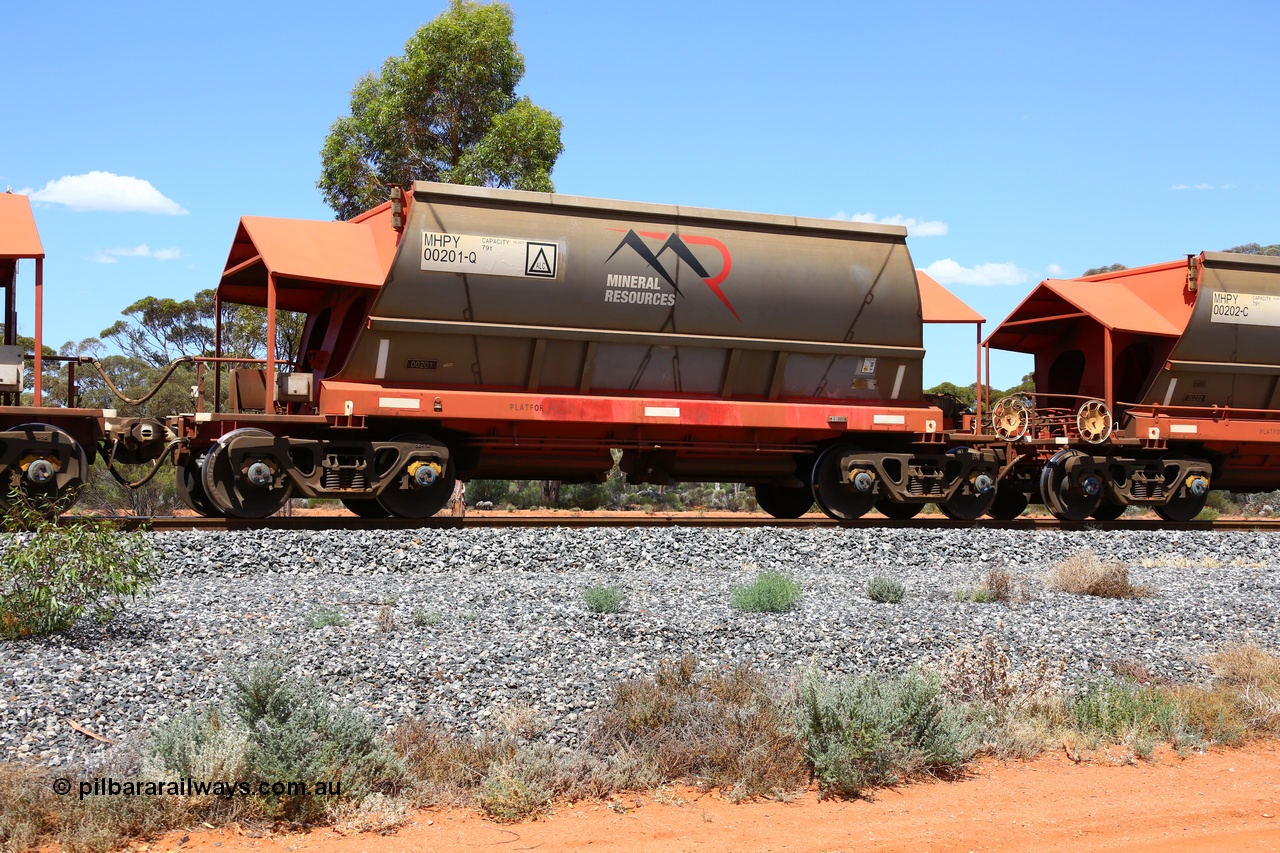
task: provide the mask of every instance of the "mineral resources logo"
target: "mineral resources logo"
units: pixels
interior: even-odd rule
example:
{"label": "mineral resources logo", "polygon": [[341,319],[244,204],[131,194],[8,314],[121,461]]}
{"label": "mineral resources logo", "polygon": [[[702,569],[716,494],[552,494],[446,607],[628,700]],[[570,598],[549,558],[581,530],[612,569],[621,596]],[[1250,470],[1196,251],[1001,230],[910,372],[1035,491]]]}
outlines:
{"label": "mineral resources logo", "polygon": [[[736,319],[741,319],[720,286],[728,277],[732,268],[732,258],[726,246],[714,238],[697,235],[627,230],[622,240],[606,260],[606,264],[626,248],[639,257],[657,276],[643,275],[607,274],[605,297],[606,302],[667,306],[675,306],[676,296],[684,296],[671,272],[662,264],[663,253],[671,252],[674,271],[681,260],[696,274]],[[721,270],[713,277],[689,246],[709,247],[717,252],[721,260]],[[645,240],[662,242],[655,252]],[[670,287],[669,291],[663,286],[662,282]]]}

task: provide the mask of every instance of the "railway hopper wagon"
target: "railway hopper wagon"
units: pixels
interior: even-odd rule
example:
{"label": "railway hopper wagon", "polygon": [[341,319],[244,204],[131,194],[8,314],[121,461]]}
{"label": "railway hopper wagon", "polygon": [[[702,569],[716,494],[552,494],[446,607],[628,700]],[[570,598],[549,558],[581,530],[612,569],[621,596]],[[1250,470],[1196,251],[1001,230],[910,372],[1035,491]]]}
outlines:
{"label": "railway hopper wagon", "polygon": [[1045,280],[990,336],[983,346],[1032,353],[1035,358],[1035,394],[1011,396],[996,402],[991,412],[991,429],[1007,448],[1007,466],[991,514],[1012,518],[1031,500],[1042,502],[1061,519],[1116,519],[1128,505],[1150,507],[1165,520],[1188,521],[1202,510],[1210,487],[1252,492],[1280,488],[1280,258],[1208,252],[1184,260],[1065,281]]}
{"label": "railway hopper wagon", "polygon": [[275,325],[268,323],[267,363],[230,370],[230,410],[178,415],[167,426],[183,443],[177,455],[183,495],[201,513],[251,517],[270,515],[292,497],[337,497],[361,516],[429,517],[445,505],[457,479],[514,478],[603,481],[621,450],[620,464],[632,482],[728,481],[752,484],[763,509],[779,517],[798,517],[814,504],[837,519],[857,517],[874,506],[904,518],[931,500],[955,517],[978,517],[992,504],[999,454],[964,440],[965,418],[922,394],[923,320],[974,322],[978,317],[935,284],[921,291],[901,227],[654,205],[418,182],[389,203],[349,223],[243,218],[218,289],[218,301],[303,312],[308,320],[293,364],[273,362]]}

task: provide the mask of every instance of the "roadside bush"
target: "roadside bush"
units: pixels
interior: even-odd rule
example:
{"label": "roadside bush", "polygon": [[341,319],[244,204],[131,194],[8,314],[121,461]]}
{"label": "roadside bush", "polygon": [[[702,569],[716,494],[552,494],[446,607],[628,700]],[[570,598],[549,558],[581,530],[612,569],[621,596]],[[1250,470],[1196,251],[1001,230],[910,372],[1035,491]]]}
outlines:
{"label": "roadside bush", "polygon": [[875,576],[867,583],[867,596],[870,600],[882,603],[899,603],[905,598],[905,586],[896,580],[880,576]]}
{"label": "roadside bush", "polygon": [[[258,782],[304,783],[307,791],[294,790],[277,797],[236,798],[229,801],[212,794],[205,802],[219,809],[250,807],[266,816],[313,823],[344,800],[359,804],[370,793],[394,794],[406,780],[404,765],[378,731],[354,710],[330,702],[314,683],[289,676],[282,664],[270,662],[231,676],[232,688],[228,710],[215,709],[183,715],[152,733],[150,759],[153,769],[172,778],[245,780],[255,787]],[[318,783],[340,785],[340,794],[314,795]]]}
{"label": "roadside bush", "polygon": [[588,610],[594,613],[616,613],[622,609],[623,595],[622,591],[615,587],[602,585],[591,587],[583,591],[582,598]]}
{"label": "roadside bush", "polygon": [[812,670],[804,676],[799,695],[799,723],[813,771],[823,795],[857,796],[870,787],[896,783],[924,775],[937,776],[954,772],[972,756],[965,748],[966,728],[955,706],[946,700],[938,678],[913,669],[899,679],[869,676],[830,683]]}
{"label": "roadside bush", "polygon": [[1243,512],[1242,506],[1234,499],[1232,493],[1222,490],[1210,490],[1206,497],[1205,508],[1215,511],[1214,519],[1221,515],[1237,515]]}
{"label": "roadside bush", "polygon": [[606,485],[601,483],[580,483],[578,484],[566,484],[561,487],[558,505],[562,508],[576,508],[586,511],[592,511],[602,508],[609,503],[611,495]]}
{"label": "roadside bush", "polygon": [[1128,567],[1120,562],[1102,562],[1091,549],[1086,549],[1054,565],[1048,574],[1045,581],[1050,588],[1067,593],[1113,598],[1126,598],[1147,597],[1155,594],[1152,588],[1131,583]]}
{"label": "roadside bush", "polygon": [[31,767],[22,767],[4,762],[0,767],[0,850],[20,851],[34,849],[56,832],[60,824],[59,799],[50,791],[47,775]]}
{"label": "roadside bush", "polygon": [[978,643],[959,647],[950,652],[939,667],[942,688],[945,694],[959,701],[980,703],[1004,710],[1016,710],[1039,698],[1047,697],[1056,685],[1058,678],[1065,669],[1065,662],[1060,662],[1056,667],[1041,659],[1028,662],[1022,669],[1016,669],[1005,651],[991,635],[984,635]]}
{"label": "roadside bush", "polygon": [[1092,682],[1068,697],[1066,706],[1069,722],[1077,732],[1089,739],[1131,743],[1141,753],[1150,751],[1150,744],[1157,740],[1167,740],[1176,744],[1185,743],[1187,733],[1179,705],[1172,691],[1156,687],[1147,687],[1125,680],[1103,678]]}
{"label": "roadside bush", "polygon": [[180,778],[207,780],[245,779],[248,771],[248,734],[243,727],[234,726],[234,718],[228,719],[216,709],[190,711],[179,716],[169,723],[153,731],[150,746],[152,760],[162,772],[169,772]]}
{"label": "roadside bush", "polygon": [[778,572],[761,572],[751,584],[734,587],[731,592],[730,604],[734,609],[746,612],[782,612],[792,609],[800,597],[801,587],[788,575]]}
{"label": "roadside bush", "polygon": [[10,535],[0,559],[0,637],[11,639],[44,635],[69,629],[85,614],[91,611],[101,624],[110,621],[139,595],[146,595],[160,574],[159,557],[142,532],[124,533],[109,522],[75,522],[62,526],[19,500],[5,519]]}
{"label": "roadside bush", "polygon": [[[248,762],[260,780],[301,780],[313,789],[317,782],[341,782],[343,796],[358,802],[371,793],[393,793],[405,780],[404,766],[379,734],[356,710],[330,702],[313,682],[289,677],[282,664],[270,662],[231,676],[234,687],[230,707],[249,732]],[[322,816],[327,797],[286,796],[267,802],[267,813],[305,822]]]}

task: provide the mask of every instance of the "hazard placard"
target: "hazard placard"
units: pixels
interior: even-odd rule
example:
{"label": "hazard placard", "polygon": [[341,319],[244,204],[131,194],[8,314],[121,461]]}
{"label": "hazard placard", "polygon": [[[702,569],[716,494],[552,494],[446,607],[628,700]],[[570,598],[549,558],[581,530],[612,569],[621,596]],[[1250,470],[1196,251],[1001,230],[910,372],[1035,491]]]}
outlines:
{"label": "hazard placard", "polygon": [[528,241],[526,245],[526,264],[525,275],[529,276],[551,278],[556,278],[557,256],[557,244],[553,243]]}
{"label": "hazard placard", "polygon": [[452,234],[424,231],[422,237],[420,269],[424,270],[484,275],[545,278],[556,279],[559,271],[559,244],[555,242],[535,241],[505,237]]}

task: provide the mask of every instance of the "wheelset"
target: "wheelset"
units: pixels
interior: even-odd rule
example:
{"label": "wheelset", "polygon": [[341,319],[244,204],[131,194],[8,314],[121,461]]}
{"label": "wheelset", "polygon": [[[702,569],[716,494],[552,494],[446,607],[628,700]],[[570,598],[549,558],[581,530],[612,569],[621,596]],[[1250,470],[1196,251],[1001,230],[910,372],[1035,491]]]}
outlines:
{"label": "wheelset", "polygon": [[264,451],[246,450],[246,446],[259,448],[262,443],[253,439],[273,438],[270,432],[255,428],[241,428],[222,436],[206,453],[201,464],[201,482],[206,500],[222,514],[232,517],[255,519],[271,516],[283,508],[293,494],[293,485],[273,454]]}
{"label": "wheelset", "polygon": [[1060,451],[1050,458],[1042,470],[1039,484],[1042,501],[1053,516],[1061,520],[1082,521],[1097,511],[1103,498],[1103,485],[1101,477],[1095,472],[1085,472],[1083,476],[1077,475],[1075,470],[1088,456],[1081,451],[1069,449]]}
{"label": "wheelset", "polygon": [[89,468],[86,453],[81,445],[65,431],[48,424],[28,423],[5,430],[5,434],[20,442],[23,448],[15,462],[4,474],[3,485],[0,489],[0,509],[6,510],[18,503],[40,514],[51,517],[61,514],[73,506],[80,490],[87,480]]}
{"label": "wheelset", "polygon": [[443,465],[434,459],[412,458],[417,451],[432,451],[440,455],[449,453],[444,445],[423,434],[406,434],[395,438],[394,442],[413,445],[409,460],[402,464],[403,455],[397,454],[392,463],[400,468],[393,473],[394,481],[378,495],[377,502],[389,515],[405,518],[426,518],[434,515],[446,506],[457,479],[453,457],[449,456]]}
{"label": "wheelset", "polygon": [[815,504],[812,490],[805,487],[782,487],[767,485],[758,485],[754,487],[757,502],[760,508],[775,518],[784,519],[796,519],[804,515]]}
{"label": "wheelset", "polygon": [[875,474],[869,468],[857,467],[850,471],[848,483],[844,482],[841,461],[847,455],[858,452],[857,448],[846,446],[832,446],[819,455],[815,463],[812,478],[812,495],[819,508],[830,517],[841,520],[851,520],[861,517],[875,505],[877,498],[875,491]]}
{"label": "wheelset", "polygon": [[1165,469],[1166,491],[1173,492],[1175,496],[1163,505],[1153,506],[1154,511],[1161,519],[1173,522],[1185,522],[1193,520],[1204,508],[1207,501],[1209,489],[1209,478],[1199,472],[1192,472],[1183,476],[1182,472],[1187,470],[1186,463],[1196,461],[1185,455],[1176,453],[1168,453],[1160,458]]}

